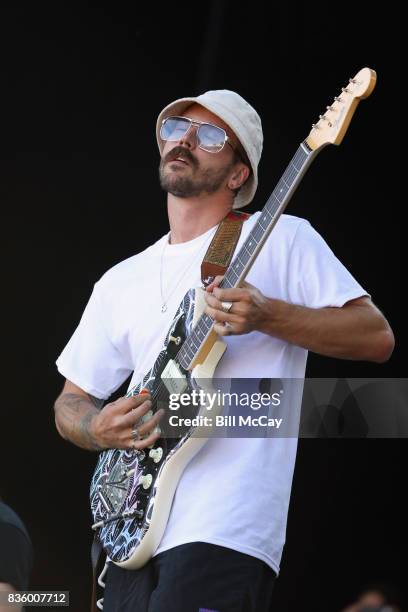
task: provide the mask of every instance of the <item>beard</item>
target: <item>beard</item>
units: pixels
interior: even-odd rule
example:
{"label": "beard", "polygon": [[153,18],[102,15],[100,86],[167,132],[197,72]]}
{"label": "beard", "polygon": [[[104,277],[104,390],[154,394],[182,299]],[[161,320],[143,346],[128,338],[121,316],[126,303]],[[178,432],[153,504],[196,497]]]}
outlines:
{"label": "beard", "polygon": [[[233,165],[232,163],[219,169],[210,168],[204,169],[200,168],[197,161],[185,147],[174,147],[165,158],[160,161],[159,172],[160,185],[163,190],[175,196],[182,198],[194,197],[204,194],[211,194],[216,192],[221,187],[228,175]],[[187,160],[189,164],[190,170],[176,168],[169,170],[166,167],[169,161],[175,160],[179,156]]]}

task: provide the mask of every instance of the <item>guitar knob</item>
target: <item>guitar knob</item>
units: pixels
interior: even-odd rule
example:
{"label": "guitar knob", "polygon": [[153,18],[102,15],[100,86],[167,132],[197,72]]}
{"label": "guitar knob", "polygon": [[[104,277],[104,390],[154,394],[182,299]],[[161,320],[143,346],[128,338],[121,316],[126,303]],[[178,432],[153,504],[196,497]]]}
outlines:
{"label": "guitar knob", "polygon": [[155,449],[151,449],[149,453],[149,457],[153,459],[154,463],[159,463],[163,455],[163,449],[160,447],[159,447]]}
{"label": "guitar knob", "polygon": [[148,475],[141,476],[139,480],[139,484],[143,486],[144,489],[148,489],[151,485],[153,480],[153,476],[150,474],[146,474]]}

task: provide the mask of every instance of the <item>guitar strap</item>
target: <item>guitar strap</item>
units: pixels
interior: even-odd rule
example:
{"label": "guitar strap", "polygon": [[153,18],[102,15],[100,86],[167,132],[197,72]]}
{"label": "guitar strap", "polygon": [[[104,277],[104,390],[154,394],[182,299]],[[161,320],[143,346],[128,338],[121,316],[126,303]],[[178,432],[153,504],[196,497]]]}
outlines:
{"label": "guitar strap", "polygon": [[[214,280],[215,276],[224,274],[231,260],[242,230],[243,223],[251,216],[247,213],[237,211],[230,211],[226,217],[221,221],[201,264],[201,279],[204,287],[206,287]],[[103,548],[97,535],[95,534],[91,550],[91,557],[93,577],[92,586],[91,612],[98,612],[97,601],[97,596],[98,574],[100,563],[103,556]]]}
{"label": "guitar strap", "polygon": [[201,279],[204,287],[206,287],[214,280],[215,276],[224,274],[230,262],[239,239],[244,221],[248,219],[250,215],[239,211],[230,211],[226,217],[221,222],[208,248],[201,265]]}

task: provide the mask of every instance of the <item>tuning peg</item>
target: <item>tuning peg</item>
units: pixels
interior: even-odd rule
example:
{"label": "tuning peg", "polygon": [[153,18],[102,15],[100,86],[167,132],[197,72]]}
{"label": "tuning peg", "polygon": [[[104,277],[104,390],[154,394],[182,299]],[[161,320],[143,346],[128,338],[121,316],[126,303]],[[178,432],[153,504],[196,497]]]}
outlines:
{"label": "tuning peg", "polygon": [[[332,127],[332,124],[328,118],[324,115],[319,115],[319,119],[322,120],[324,120],[328,122],[328,126],[331,127]],[[314,126],[315,125],[311,126],[314,127]]]}
{"label": "tuning peg", "polygon": [[349,81],[349,83],[354,83],[352,84],[356,83],[356,79],[350,78]]}
{"label": "tuning peg", "polygon": [[337,102],[342,102],[341,98],[337,96],[335,96],[334,100]]}
{"label": "tuning peg", "polygon": [[326,106],[326,110],[332,111],[333,110],[334,110],[332,106]]}
{"label": "tuning peg", "polygon": [[312,129],[320,129],[320,126],[316,124],[312,124]]}
{"label": "tuning peg", "polygon": [[343,93],[344,92],[349,93],[349,90],[346,88],[342,87],[341,89]]}

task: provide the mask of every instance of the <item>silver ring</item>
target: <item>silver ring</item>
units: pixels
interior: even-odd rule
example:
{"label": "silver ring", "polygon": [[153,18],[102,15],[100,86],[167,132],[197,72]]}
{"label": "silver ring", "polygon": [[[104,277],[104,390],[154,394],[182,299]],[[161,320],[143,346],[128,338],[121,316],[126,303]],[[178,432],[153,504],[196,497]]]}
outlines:
{"label": "silver ring", "polygon": [[223,311],[227,313],[231,310],[233,303],[230,301],[222,301],[221,304]]}
{"label": "silver ring", "polygon": [[135,442],[140,440],[141,438],[139,431],[137,427],[133,427],[131,431],[132,438],[134,441]]}

